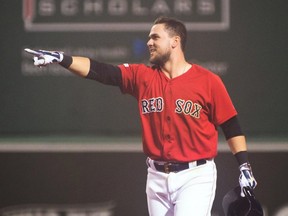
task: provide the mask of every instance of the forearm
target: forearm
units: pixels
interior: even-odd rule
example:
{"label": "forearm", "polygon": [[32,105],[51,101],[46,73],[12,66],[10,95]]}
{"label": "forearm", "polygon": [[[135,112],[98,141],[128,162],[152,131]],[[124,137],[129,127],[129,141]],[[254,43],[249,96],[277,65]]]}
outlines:
{"label": "forearm", "polygon": [[246,140],[244,135],[241,129],[240,125],[238,121],[237,116],[233,117],[222,124],[221,123],[221,127],[223,131],[226,138],[228,144],[232,152],[236,158],[239,165],[243,164],[248,162],[248,155],[247,151]]}
{"label": "forearm", "polygon": [[227,142],[229,146],[231,151],[234,155],[239,152],[243,151],[247,151],[247,149],[246,140],[244,135],[239,135],[241,136],[236,136],[231,138],[227,140]]}
{"label": "forearm", "polygon": [[245,137],[244,135],[240,136],[233,137],[228,140],[227,141],[232,152],[235,156],[239,165],[240,175],[239,179],[239,183],[242,189],[241,192],[241,196],[244,196],[243,191],[242,193],[243,187],[247,187],[247,186],[253,189],[256,187],[257,183],[253,175],[251,166],[249,162],[247,149]]}
{"label": "forearm", "polygon": [[70,71],[77,75],[82,77],[86,77],[88,75],[90,68],[90,59],[86,57],[81,57],[71,56],[73,57],[68,56],[64,56],[64,58],[62,62],[59,64],[61,65],[64,67],[65,67]]}
{"label": "forearm", "polygon": [[84,57],[68,56],[64,55],[64,57],[60,64],[61,65],[77,75],[85,78],[95,80],[108,85],[121,86],[122,81],[122,77],[120,68],[116,66],[109,64],[103,63]]}

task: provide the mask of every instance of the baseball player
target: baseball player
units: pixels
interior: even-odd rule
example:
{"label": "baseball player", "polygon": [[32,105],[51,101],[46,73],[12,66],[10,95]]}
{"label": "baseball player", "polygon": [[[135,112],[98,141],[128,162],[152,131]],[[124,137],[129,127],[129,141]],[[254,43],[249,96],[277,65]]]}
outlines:
{"label": "baseball player", "polygon": [[40,50],[36,51],[25,49],[28,53],[34,54],[34,64],[39,67],[54,63],[58,63],[77,75],[103,83],[120,87],[122,92],[132,95],[137,99],[142,127],[143,150],[147,157],[148,170],[146,190],[149,216],[211,216],[211,210],[215,195],[217,173],[214,159],[217,154],[218,131],[216,127],[221,126],[231,150],[239,164],[240,174],[239,182],[242,188],[246,186],[254,189],[257,183],[254,177],[249,163],[245,137],[242,132],[237,119],[237,113],[221,79],[216,75],[198,65],[186,62],[184,52],[186,43],[187,33],[185,26],[181,21],[167,17],[159,17],[154,23],[149,34],[147,44],[150,54],[151,67],[143,64],[126,64],[115,66],[84,57],[70,56],[60,52]]}

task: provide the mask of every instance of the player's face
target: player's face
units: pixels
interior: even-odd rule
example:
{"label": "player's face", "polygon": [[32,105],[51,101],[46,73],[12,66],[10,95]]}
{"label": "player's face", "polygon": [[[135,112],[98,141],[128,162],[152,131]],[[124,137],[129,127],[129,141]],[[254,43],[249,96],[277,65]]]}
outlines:
{"label": "player's face", "polygon": [[149,49],[150,55],[150,60],[149,58],[150,63],[162,66],[163,65],[170,59],[171,53],[171,43],[172,39],[169,35],[165,28],[164,24],[155,24],[151,29],[149,36],[149,41],[148,39],[147,45]]}

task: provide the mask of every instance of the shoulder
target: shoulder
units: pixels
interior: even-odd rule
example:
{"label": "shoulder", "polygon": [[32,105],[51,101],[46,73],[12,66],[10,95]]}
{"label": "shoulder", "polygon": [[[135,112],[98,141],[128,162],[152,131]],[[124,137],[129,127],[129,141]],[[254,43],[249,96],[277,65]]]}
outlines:
{"label": "shoulder", "polygon": [[159,71],[151,67],[144,64],[124,64],[117,66],[120,68],[122,75],[122,90],[124,93],[128,93],[138,97],[137,95],[139,94],[140,90],[141,89],[145,88],[149,82],[154,79],[159,72]]}

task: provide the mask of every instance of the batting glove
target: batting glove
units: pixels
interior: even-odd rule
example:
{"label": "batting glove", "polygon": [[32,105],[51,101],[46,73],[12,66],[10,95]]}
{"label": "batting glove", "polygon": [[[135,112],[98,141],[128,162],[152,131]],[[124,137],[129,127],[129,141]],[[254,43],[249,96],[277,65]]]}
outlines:
{"label": "batting glove", "polygon": [[254,189],[256,187],[257,183],[253,175],[252,170],[252,169],[249,163],[245,163],[241,165],[240,164],[239,170],[240,168],[240,172],[239,183],[241,187],[241,196],[243,197],[245,196],[243,192],[243,188],[246,187],[251,187],[249,188]]}
{"label": "batting glove", "polygon": [[34,61],[34,65],[39,67],[48,65],[49,64],[58,63],[62,61],[63,59],[63,52],[54,51],[38,50],[34,50],[26,48],[27,49],[23,49],[28,53],[34,55],[33,59]]}

